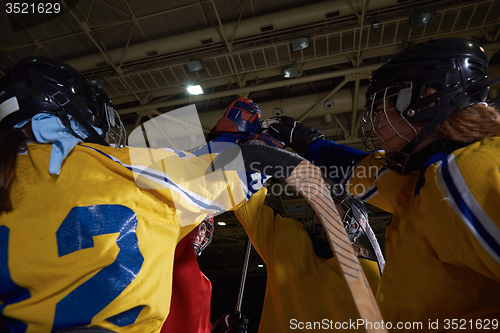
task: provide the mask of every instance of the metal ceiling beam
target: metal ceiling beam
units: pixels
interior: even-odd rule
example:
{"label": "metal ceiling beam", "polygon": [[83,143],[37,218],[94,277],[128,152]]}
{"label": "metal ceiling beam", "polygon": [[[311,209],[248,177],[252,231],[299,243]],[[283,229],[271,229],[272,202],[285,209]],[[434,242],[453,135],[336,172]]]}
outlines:
{"label": "metal ceiling beam", "polygon": [[[356,28],[353,33],[361,36],[361,31],[368,29],[367,40],[366,45],[362,45],[360,37],[358,37],[357,59],[351,58],[354,65],[362,62],[361,54],[364,59],[395,53],[400,49],[401,45],[399,41],[396,37],[393,43],[389,45],[382,45],[382,38],[377,48],[372,45],[368,46],[369,27],[365,25],[364,29]],[[248,75],[247,80],[257,77],[262,78],[277,75],[283,65],[279,63],[276,65],[265,64],[269,68],[257,70],[253,58],[251,58],[254,70],[241,72],[243,74]],[[325,57],[319,57],[315,59],[308,59],[304,63],[304,69],[315,68],[328,65],[325,63],[321,64],[321,62],[329,61],[331,65],[338,63],[340,58],[344,59],[351,56],[349,53],[342,53],[338,55]],[[436,32],[436,35],[419,37],[411,39],[411,42],[415,43],[432,38],[448,36],[449,37],[467,37],[484,28],[480,27],[475,29],[470,29],[466,32],[462,31],[450,31],[445,34]],[[224,85],[234,80],[235,71],[238,71],[233,55],[233,69],[230,73],[218,77],[210,75],[208,79],[204,78],[203,85],[208,87],[221,85],[219,80],[225,80]],[[152,91],[151,96],[159,96],[182,93],[184,87],[180,83],[161,88],[157,87],[152,87],[147,91]],[[135,97],[118,96],[112,93],[108,93],[109,97],[117,104],[133,101]],[[252,52],[258,49],[262,50],[263,46],[259,47],[261,48],[240,50],[236,53],[241,63],[241,55],[249,54],[252,57]],[[167,66],[151,68],[142,72],[150,75],[147,71],[156,71],[165,70],[165,68],[177,68],[171,64]],[[399,18],[386,21],[382,24],[381,32],[387,24],[398,23],[403,19]],[[133,70],[135,71],[127,71],[126,77],[132,78],[131,75],[140,75],[141,71]],[[445,9],[439,12],[463,10],[464,7],[454,7]],[[217,59],[213,57],[209,57],[205,60],[212,60],[217,64]],[[322,37],[329,38],[329,34]],[[239,78],[240,71],[236,73]]]}
{"label": "metal ceiling beam", "polygon": [[[233,40],[229,41],[224,30],[224,25],[223,25],[214,1],[212,0],[212,5],[218,21],[219,25],[217,30],[218,30],[225,44],[235,72],[236,81],[239,87],[242,87],[242,83],[238,69],[235,62],[234,57],[232,50],[232,41]],[[234,34],[236,34],[237,30],[237,26],[240,21],[239,20],[235,26],[235,29]]]}
{"label": "metal ceiling beam", "polygon": [[[326,13],[336,10],[339,10],[339,16],[345,16],[353,14],[351,8],[342,0],[334,0],[317,3],[251,18],[241,21],[235,34],[233,39],[238,39],[253,36],[257,36],[261,34],[260,27],[267,25],[273,25],[275,31],[314,23],[324,21]],[[146,53],[155,48],[159,54],[169,54],[184,50],[196,48],[202,46],[200,41],[211,38],[215,44],[225,42],[218,35],[217,30],[212,27],[204,29],[137,44],[130,46],[124,59],[125,63],[139,60],[147,58]],[[64,60],[70,65],[81,71],[87,71],[95,69],[97,64],[102,62],[102,58],[98,53],[77,58]],[[370,9],[377,9],[397,5],[397,0],[371,0]],[[113,61],[112,63],[116,65],[124,52],[124,48],[119,48],[109,52],[108,57]],[[234,22],[224,25],[224,30],[229,33],[235,31],[237,23]]]}
{"label": "metal ceiling beam", "polygon": [[284,87],[288,85],[306,83],[314,81],[352,75],[359,73],[371,72],[381,66],[381,63],[372,65],[349,69],[344,70],[340,70],[324,73],[274,82],[251,86],[208,94],[200,95],[158,103],[147,104],[139,106],[117,110],[120,115],[138,112],[145,110],[156,109],[173,106],[193,103],[210,99],[218,98],[242,94],[246,94],[257,91]]}
{"label": "metal ceiling beam", "polygon": [[352,76],[350,75],[346,75],[345,79],[340,83],[330,92],[315,105],[306,112],[300,117],[296,120],[300,121],[304,121],[307,117],[311,116],[314,111],[319,107],[324,104],[324,101],[327,100],[339,91],[344,85],[350,81],[352,81]]}
{"label": "metal ceiling beam", "polygon": [[[263,69],[254,70],[245,72],[245,81],[260,80],[279,75],[283,66],[281,64]],[[307,61],[304,65],[303,69],[311,69],[334,65],[340,63],[347,61],[347,57],[343,55],[320,59]],[[185,92],[185,85],[177,84],[161,88],[149,90],[151,97],[159,97],[169,95],[176,95]],[[209,88],[227,85],[234,82],[232,75],[228,74],[223,76],[202,80],[202,84],[204,88]],[[108,95],[112,100],[115,105],[134,101],[137,99],[132,95],[123,95],[117,96],[108,93]],[[398,50],[398,47],[393,47],[389,49],[385,48],[380,48],[377,52],[377,56],[380,50],[381,51],[390,53]],[[124,77],[130,77],[133,75],[127,73]],[[111,82],[111,80],[107,80],[106,81]],[[140,73],[134,73],[135,75]]]}
{"label": "metal ceiling beam", "polygon": [[352,109],[351,127],[350,138],[353,139],[355,138],[356,126],[357,128],[356,116],[358,108],[357,97],[359,95],[360,79],[360,75],[358,72],[355,76],[355,84],[353,96]]}
{"label": "metal ceiling beam", "polygon": [[[77,17],[72,10],[69,10],[70,14],[85,32],[87,36],[98,49],[100,51],[100,55],[104,58],[109,65],[111,65],[116,72],[122,79],[122,83],[127,87],[129,91],[133,93],[134,91],[126,81],[123,77],[123,71],[112,62],[109,58],[106,51],[103,48],[95,39],[90,32],[90,28],[87,22],[81,22]],[[61,0],[65,7],[67,6],[64,0]],[[78,4],[74,6],[78,7]]]}

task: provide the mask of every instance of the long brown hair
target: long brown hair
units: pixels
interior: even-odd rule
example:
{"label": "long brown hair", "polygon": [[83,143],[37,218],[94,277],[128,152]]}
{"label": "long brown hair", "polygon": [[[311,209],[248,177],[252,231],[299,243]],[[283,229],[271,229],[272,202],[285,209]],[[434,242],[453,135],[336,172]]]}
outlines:
{"label": "long brown hair", "polygon": [[[470,143],[485,139],[494,136],[500,135],[500,114],[498,109],[489,106],[485,103],[478,103],[454,112],[429,136],[428,142],[432,141],[438,138],[443,138],[465,143]],[[427,87],[423,96],[427,96],[437,92],[436,87]],[[417,131],[423,129],[429,122],[422,122],[424,123],[414,124]],[[423,109],[433,106],[436,103],[431,103]]]}
{"label": "long brown hair", "polygon": [[443,124],[436,129],[436,133],[439,137],[443,137],[449,139],[460,142],[473,142],[485,139],[493,136],[500,135],[500,114],[497,110],[484,104],[480,103],[468,107],[455,112],[450,115]]}
{"label": "long brown hair", "polygon": [[0,132],[0,207],[0,214],[11,211],[13,209],[10,197],[10,190],[15,178],[15,171],[18,152],[21,146],[25,144],[25,139],[24,135],[20,129],[1,129]]}

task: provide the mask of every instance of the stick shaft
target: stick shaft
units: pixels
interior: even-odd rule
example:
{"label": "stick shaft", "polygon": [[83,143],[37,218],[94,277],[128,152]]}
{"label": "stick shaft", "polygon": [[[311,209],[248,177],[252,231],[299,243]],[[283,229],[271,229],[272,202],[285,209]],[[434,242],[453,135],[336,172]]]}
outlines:
{"label": "stick shaft", "polygon": [[243,296],[248,268],[249,261],[251,250],[251,246],[252,246],[250,241],[247,237],[246,244],[245,257],[244,259],[241,276],[237,299],[235,307],[235,312],[241,312],[241,307]]}
{"label": "stick shaft", "polygon": [[[361,318],[372,323],[382,323],[382,318],[377,304],[358,259],[355,254],[349,239],[343,227],[340,217],[321,174],[317,167],[306,161],[302,161],[294,170],[286,180],[289,183],[295,187],[308,201],[319,216],[324,228],[327,232],[330,244],[348,285]],[[367,332],[388,332],[384,329],[367,329]]]}

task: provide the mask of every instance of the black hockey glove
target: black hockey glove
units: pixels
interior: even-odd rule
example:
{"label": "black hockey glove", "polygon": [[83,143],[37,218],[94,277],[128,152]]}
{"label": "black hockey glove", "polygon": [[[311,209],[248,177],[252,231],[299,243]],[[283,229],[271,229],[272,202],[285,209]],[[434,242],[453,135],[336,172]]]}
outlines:
{"label": "black hockey glove", "polygon": [[219,319],[212,325],[211,333],[247,333],[249,319],[240,312],[236,312],[224,315]]}
{"label": "black hockey glove", "polygon": [[309,147],[313,142],[319,139],[324,139],[324,135],[318,130],[314,128],[305,126],[293,118],[286,116],[282,116],[280,117],[276,117],[265,120],[262,125],[263,129],[267,130],[269,134],[282,141],[291,148],[295,150],[299,155],[303,156],[306,154]]}

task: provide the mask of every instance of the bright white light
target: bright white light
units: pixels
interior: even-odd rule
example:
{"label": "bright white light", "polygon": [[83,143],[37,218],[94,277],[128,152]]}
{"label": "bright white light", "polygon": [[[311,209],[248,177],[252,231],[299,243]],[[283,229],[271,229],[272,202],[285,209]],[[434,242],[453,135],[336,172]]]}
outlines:
{"label": "bright white light", "polygon": [[223,226],[227,225],[226,224],[225,222],[218,222],[218,225]]}
{"label": "bright white light", "polygon": [[298,68],[293,66],[294,67],[288,67],[283,70],[282,69],[282,74],[284,78],[294,78],[298,76]]}
{"label": "bright white light", "polygon": [[298,51],[304,49],[308,47],[310,43],[310,41],[309,37],[298,37],[300,38],[293,39],[292,42],[292,47],[294,51]]}
{"label": "bright white light", "polygon": [[258,265],[259,268],[263,268],[265,266],[261,264]]}
{"label": "bright white light", "polygon": [[188,92],[192,95],[199,95],[204,93],[202,87],[199,85],[192,85],[187,87]]}

